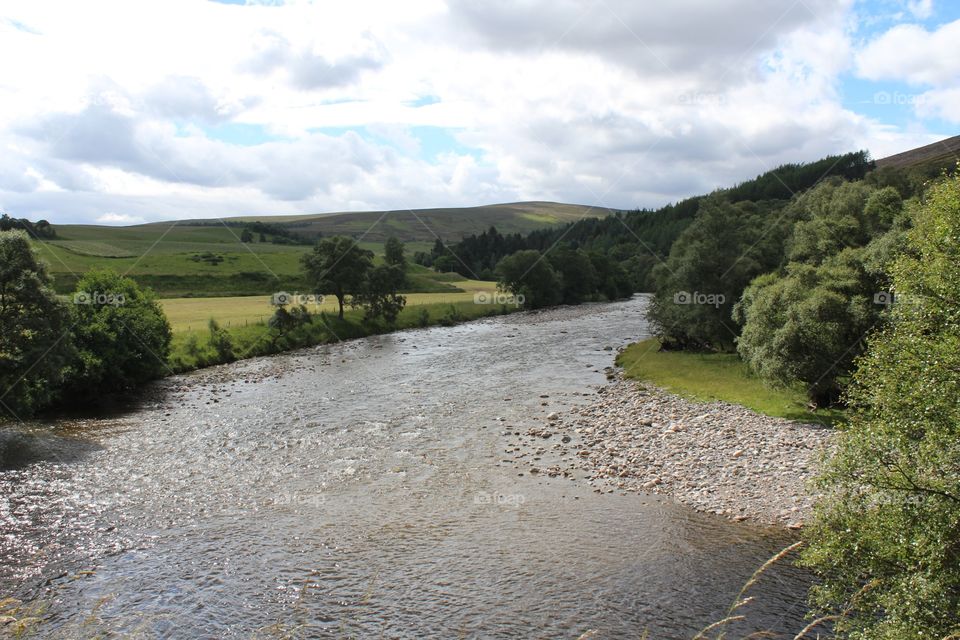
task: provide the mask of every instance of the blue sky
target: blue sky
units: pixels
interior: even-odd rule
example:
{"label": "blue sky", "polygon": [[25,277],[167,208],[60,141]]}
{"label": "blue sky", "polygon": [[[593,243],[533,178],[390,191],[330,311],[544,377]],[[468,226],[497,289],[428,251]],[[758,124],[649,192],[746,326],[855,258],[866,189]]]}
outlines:
{"label": "blue sky", "polygon": [[651,207],[742,180],[779,165],[861,148],[881,157],[956,134],[960,118],[960,3],[937,0],[733,0],[723,3],[677,0],[664,7],[627,0],[529,0],[523,3],[458,0],[357,0],[349,5],[301,0],[262,2],[175,0],[151,4],[96,0],[84,5],[48,0],[11,0],[0,7],[0,56],[21,62],[0,71],[0,208],[12,215],[63,222],[131,223],[172,218],[471,205],[522,200],[555,200],[620,208]]}

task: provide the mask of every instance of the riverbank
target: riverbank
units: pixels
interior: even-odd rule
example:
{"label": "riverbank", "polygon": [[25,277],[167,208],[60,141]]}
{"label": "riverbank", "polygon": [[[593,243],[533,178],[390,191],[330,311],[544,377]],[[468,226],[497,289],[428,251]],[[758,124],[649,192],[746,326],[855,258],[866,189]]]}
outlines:
{"label": "riverbank", "polygon": [[843,411],[835,408],[822,408],[812,413],[808,407],[808,399],[802,386],[770,388],[750,372],[746,364],[734,353],[695,352],[687,351],[663,351],[659,339],[651,338],[630,345],[617,355],[616,364],[623,369],[624,377],[651,384],[684,398],[701,402],[720,401],[746,407],[760,414],[831,426],[843,420]]}
{"label": "riverbank", "polygon": [[[615,375],[612,383],[600,388],[594,401],[563,414],[549,414],[544,427],[531,429],[517,437],[517,459],[531,457],[528,473],[555,476],[583,476],[598,492],[651,493],[666,495],[697,510],[723,516],[733,520],[798,529],[810,515],[815,498],[807,486],[814,473],[820,453],[829,445],[833,430],[813,425],[762,415],[738,405],[721,402],[696,402]],[[551,467],[542,465],[544,443],[548,438],[557,457]]]}

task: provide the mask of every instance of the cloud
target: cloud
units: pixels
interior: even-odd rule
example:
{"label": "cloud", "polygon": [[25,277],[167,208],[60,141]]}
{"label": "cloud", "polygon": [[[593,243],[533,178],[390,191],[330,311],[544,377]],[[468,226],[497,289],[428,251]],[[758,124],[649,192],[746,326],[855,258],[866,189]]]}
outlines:
{"label": "cloud", "polygon": [[[0,203],[14,214],[63,221],[96,221],[107,212],[142,220],[475,204],[526,199],[552,199],[621,207],[652,206],[740,181],[784,162],[807,160],[866,146],[898,151],[931,134],[918,127],[908,135],[843,107],[840,86],[852,66],[863,77],[917,83],[927,90],[923,117],[950,117],[956,73],[952,28],[895,27],[858,49],[848,28],[853,17],[851,1],[732,0],[726,4],[683,0],[658,6],[626,0],[493,0],[481,4],[464,0],[360,0],[350,4],[296,2],[238,6],[181,0],[135,6],[120,0],[91,0],[91,6],[42,0],[10,0],[0,11],[0,24],[29,24],[34,34],[10,27],[0,39],[0,58],[25,62],[5,67],[0,86]],[[241,145],[236,131],[257,131]]]}
{"label": "cloud", "polygon": [[221,100],[214,96],[209,88],[200,78],[188,76],[167,76],[145,91],[142,98],[145,104],[145,110],[159,117],[184,121],[194,120],[206,123],[215,123],[229,120],[232,116],[257,103],[258,99],[248,98],[238,103]]}
{"label": "cloud", "polygon": [[873,81],[892,80],[902,81],[915,85],[928,85],[939,86],[955,84],[960,76],[960,49],[955,45],[960,39],[960,19],[943,25],[931,32],[920,26],[911,24],[897,25],[870,42],[856,57],[857,72],[862,77]]}
{"label": "cloud", "polygon": [[929,18],[933,12],[933,0],[908,0],[907,4],[908,10],[915,18],[923,20]]}
{"label": "cloud", "polygon": [[745,63],[757,54],[773,48],[782,36],[835,13],[838,5],[821,0],[802,2],[775,0],[761,3],[745,0],[717,3],[683,0],[657,5],[626,0],[527,0],[523,2],[501,0],[479,3],[468,0],[450,0],[450,10],[453,22],[473,37],[474,43],[494,49],[519,52],[563,50],[595,55],[640,74],[680,77],[693,73],[706,80],[706,74],[718,76],[720,80],[741,78],[751,75],[751,66]]}
{"label": "cloud", "polygon": [[306,91],[342,87],[355,83],[364,71],[383,68],[385,55],[382,47],[370,36],[366,35],[358,41],[361,53],[349,54],[334,60],[307,48],[296,49],[286,38],[272,31],[264,31],[259,34],[253,55],[240,65],[240,69],[261,75],[269,75],[278,70],[284,71],[290,84],[297,89]]}
{"label": "cloud", "polygon": [[110,212],[101,215],[96,218],[96,222],[107,225],[129,225],[138,224],[144,222],[144,219],[138,216],[133,216],[126,214],[119,214]]}

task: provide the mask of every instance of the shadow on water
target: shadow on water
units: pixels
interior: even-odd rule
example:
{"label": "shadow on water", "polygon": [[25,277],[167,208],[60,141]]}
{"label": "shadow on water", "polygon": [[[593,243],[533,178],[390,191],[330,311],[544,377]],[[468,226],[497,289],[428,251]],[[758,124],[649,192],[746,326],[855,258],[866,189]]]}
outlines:
{"label": "shadow on water", "polygon": [[0,430],[0,470],[10,470],[21,469],[31,464],[41,462],[53,462],[63,464],[72,464],[81,461],[91,453],[103,449],[97,443],[81,438],[57,433],[49,429],[40,429],[29,431],[5,428]]}

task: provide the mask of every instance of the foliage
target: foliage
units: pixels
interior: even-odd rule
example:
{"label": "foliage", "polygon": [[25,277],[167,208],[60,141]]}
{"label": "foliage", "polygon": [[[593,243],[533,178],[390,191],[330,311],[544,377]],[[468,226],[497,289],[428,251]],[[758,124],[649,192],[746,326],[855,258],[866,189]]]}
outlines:
{"label": "foliage", "polygon": [[[455,271],[469,278],[491,279],[497,263],[503,258],[522,250],[536,250],[549,255],[556,249],[567,247],[608,256],[618,264],[630,278],[629,291],[621,289],[615,297],[622,297],[637,291],[652,291],[657,287],[652,277],[652,268],[665,260],[673,244],[698,214],[704,196],[697,196],[653,210],[639,210],[615,213],[603,218],[585,218],[560,227],[536,230],[524,236],[517,234],[502,235],[493,227],[482,233],[465,237],[459,242],[449,246],[438,240],[429,254],[422,252],[415,256],[416,262],[443,271]],[[836,175],[848,180],[861,179],[873,165],[863,151],[838,156],[832,156],[812,163],[783,165],[730,189],[716,191],[712,196],[733,203],[748,201],[762,203],[773,216],[783,203],[827,177]]]}
{"label": "foliage", "polygon": [[4,213],[0,215],[0,232],[8,231],[17,229],[25,231],[31,238],[42,239],[55,239],[57,236],[55,229],[47,220],[42,219],[34,223],[29,220],[13,218]]}
{"label": "foliage", "polygon": [[389,236],[385,242],[384,247],[384,254],[386,264],[400,268],[405,270],[406,266],[405,248],[403,242],[393,236]]}
{"label": "foliage", "polygon": [[425,307],[420,307],[418,311],[417,316],[416,323],[418,327],[424,328],[430,325],[430,315],[429,310]]}
{"label": "foliage", "polygon": [[146,381],[162,376],[167,370],[166,363],[170,348],[171,328],[161,308],[151,291],[141,289],[132,279],[121,276],[114,271],[96,269],[89,272],[79,280],[74,297],[72,338],[77,350],[78,358],[70,367],[68,386],[70,394],[79,398],[89,398],[97,394],[127,391]]}
{"label": "foliage", "polygon": [[813,602],[827,614],[838,614],[837,632],[859,639],[944,638],[960,632],[960,378],[960,178],[953,177],[932,188],[908,235],[908,250],[892,268],[894,291],[901,301],[894,305],[890,324],[870,339],[867,354],[860,359],[849,398],[856,414],[840,435],[835,454],[829,459],[818,483],[825,494],[805,535],[811,543],[802,560],[821,574],[824,582],[812,591]]}
{"label": "foliage", "polygon": [[561,248],[547,254],[549,263],[559,276],[562,284],[561,291],[562,302],[566,304],[576,304],[588,299],[593,295],[597,288],[598,276],[590,258],[584,251],[567,248]]}
{"label": "foliage", "polygon": [[344,318],[344,307],[346,296],[361,293],[365,284],[368,272],[373,267],[373,254],[370,250],[361,249],[353,239],[340,236],[319,240],[312,252],[304,256],[302,260],[307,277],[315,291],[334,294],[338,300],[340,320]]}
{"label": "foliage", "polygon": [[226,363],[234,361],[236,359],[233,342],[230,332],[220,326],[215,319],[211,318],[208,323],[209,339],[209,344],[216,356],[218,363]]}
{"label": "foliage", "polygon": [[278,306],[272,317],[268,321],[268,326],[276,331],[281,336],[299,327],[312,321],[312,317],[309,311],[303,304],[295,306],[288,311],[285,306]]}
{"label": "foliage", "polygon": [[0,231],[0,413],[19,418],[29,416],[56,399],[64,368],[73,356],[69,334],[69,310],[56,296],[51,289],[51,280],[44,265],[31,248],[26,233],[19,231]]}
{"label": "foliage", "polygon": [[810,398],[818,407],[836,403],[855,360],[864,351],[866,334],[881,321],[886,283],[883,270],[900,247],[903,235],[901,216],[903,204],[897,191],[889,187],[877,190],[862,182],[844,183],[829,180],[803,195],[790,207],[802,209],[804,218],[796,223],[789,252],[790,262],[781,270],[758,277],[747,288],[734,309],[733,318],[744,328],[736,346],[740,355],[765,382],[783,385],[799,381],[805,384]]}
{"label": "foliage", "polygon": [[382,318],[388,326],[394,325],[399,314],[402,310],[406,303],[406,298],[398,293],[404,281],[404,272],[401,266],[387,264],[370,269],[362,288],[357,294],[353,301],[354,306],[362,306],[365,310],[365,320],[369,322]]}
{"label": "foliage", "polygon": [[562,281],[549,262],[538,250],[524,250],[504,258],[496,266],[496,274],[498,278],[498,285],[504,290],[509,291],[518,297],[523,295],[523,306],[529,310],[558,304],[562,299]]}
{"label": "foliage", "polygon": [[740,328],[730,320],[732,307],[753,278],[778,266],[782,260],[785,242],[791,227],[791,211],[781,215],[773,208],[746,201],[734,204],[721,197],[711,197],[702,202],[698,216],[674,243],[667,261],[656,266],[653,273],[657,288],[651,306],[650,315],[659,336],[668,348],[731,350]]}

